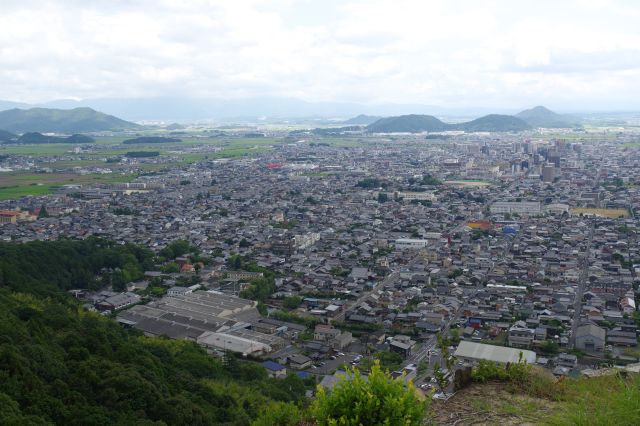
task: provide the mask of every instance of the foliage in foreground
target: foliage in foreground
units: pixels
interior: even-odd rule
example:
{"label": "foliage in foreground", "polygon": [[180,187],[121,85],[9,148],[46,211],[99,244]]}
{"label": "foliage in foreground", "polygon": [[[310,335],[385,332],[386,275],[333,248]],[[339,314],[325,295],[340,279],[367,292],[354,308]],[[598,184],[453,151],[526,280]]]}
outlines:
{"label": "foliage in foreground", "polygon": [[549,373],[522,362],[505,366],[482,360],[472,373],[473,380],[478,382],[497,381],[505,382],[511,392],[545,399],[553,404],[553,414],[544,418],[536,419],[542,424],[562,426],[575,425],[640,425],[640,375],[636,374],[626,377],[618,373],[603,377],[556,380]]}
{"label": "foliage in foreground", "polygon": [[126,269],[129,264],[141,270],[151,257],[150,251],[131,245],[121,245],[98,239],[89,239],[82,241],[68,240],[20,244],[0,243],[0,425],[41,425],[48,424],[81,425],[248,425],[269,407],[279,403],[283,411],[290,404],[303,404],[306,384],[294,375],[281,380],[270,379],[262,366],[230,358],[224,364],[193,342],[145,337],[133,330],[126,330],[110,319],[80,309],[77,302],[63,290],[95,285],[95,274],[107,269]]}
{"label": "foliage in foreground", "polygon": [[427,413],[427,403],[421,400],[417,391],[411,383],[405,384],[402,378],[392,379],[388,373],[383,372],[378,362],[373,365],[367,381],[357,370],[350,371],[347,376],[341,379],[331,392],[326,392],[323,387],[318,387],[317,396],[311,408],[311,415],[320,426],[397,425],[420,425]]}

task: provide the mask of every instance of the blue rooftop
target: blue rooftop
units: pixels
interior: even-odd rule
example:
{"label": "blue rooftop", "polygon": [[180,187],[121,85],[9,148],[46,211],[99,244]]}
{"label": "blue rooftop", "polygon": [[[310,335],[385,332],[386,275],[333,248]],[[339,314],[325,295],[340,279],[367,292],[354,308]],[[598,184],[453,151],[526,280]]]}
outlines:
{"label": "blue rooftop", "polygon": [[278,371],[284,369],[286,369],[286,367],[282,365],[272,361],[265,361],[261,364],[267,369],[273,371]]}

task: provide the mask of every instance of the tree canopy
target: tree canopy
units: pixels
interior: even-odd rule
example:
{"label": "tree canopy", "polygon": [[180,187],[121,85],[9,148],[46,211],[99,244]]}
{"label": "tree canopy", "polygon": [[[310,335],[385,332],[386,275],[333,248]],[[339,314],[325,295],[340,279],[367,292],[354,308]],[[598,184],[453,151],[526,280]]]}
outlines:
{"label": "tree canopy", "polygon": [[311,407],[311,414],[319,426],[400,425],[408,426],[421,425],[427,411],[427,403],[420,400],[417,390],[410,383],[406,384],[402,378],[392,379],[388,373],[383,372],[377,361],[372,367],[370,374],[366,380],[357,370],[351,371],[336,384],[332,391],[328,392],[318,386],[317,397]]}

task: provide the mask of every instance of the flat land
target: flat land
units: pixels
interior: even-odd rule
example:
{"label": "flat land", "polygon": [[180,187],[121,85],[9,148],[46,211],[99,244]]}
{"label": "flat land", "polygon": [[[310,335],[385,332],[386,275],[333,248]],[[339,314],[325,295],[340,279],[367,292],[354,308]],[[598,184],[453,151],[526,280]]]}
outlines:
{"label": "flat land", "polygon": [[[5,154],[33,157],[32,161],[39,167],[52,169],[54,173],[35,173],[27,171],[0,172],[0,200],[17,198],[31,195],[36,196],[54,193],[55,188],[67,184],[84,184],[128,182],[135,178],[138,174],[127,172],[131,166],[118,164],[117,159],[130,151],[160,151],[159,163],[143,162],[135,166],[137,172],[153,172],[174,167],[180,163],[191,163],[211,159],[237,158],[248,157],[271,150],[274,146],[282,143],[281,139],[271,138],[209,138],[185,137],[182,142],[174,143],[139,144],[123,145],[121,141],[132,138],[128,136],[115,136],[113,137],[96,137],[96,143],[79,145],[73,144],[46,144],[0,145],[0,155]],[[110,174],[81,174],[73,173],[73,167],[92,167],[110,168],[114,172]],[[116,162],[107,162],[106,159],[116,159]],[[73,151],[78,147],[83,149],[79,152]]]}
{"label": "flat land", "polygon": [[6,172],[0,174],[0,200],[19,198],[23,196],[38,196],[53,193],[56,188],[66,184],[79,184],[83,185],[101,183],[109,183],[128,182],[137,176],[137,175],[116,173],[108,174],[96,174],[92,173],[83,175],[70,173],[39,173],[35,174],[28,172]]}
{"label": "flat land", "polygon": [[578,215],[582,214],[587,215],[594,215],[609,218],[625,218],[630,216],[628,209],[609,209],[587,208],[572,208],[570,212],[574,215]]}

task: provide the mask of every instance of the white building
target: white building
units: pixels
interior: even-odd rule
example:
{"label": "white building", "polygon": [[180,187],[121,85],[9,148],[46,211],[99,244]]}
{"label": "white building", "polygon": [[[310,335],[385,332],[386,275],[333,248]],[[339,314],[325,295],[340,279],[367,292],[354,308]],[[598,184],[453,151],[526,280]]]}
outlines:
{"label": "white building", "polygon": [[491,213],[510,213],[525,214],[541,214],[541,207],[540,202],[521,201],[519,202],[496,202],[491,205],[490,209]]}
{"label": "white building", "polygon": [[395,192],[395,197],[400,198],[405,201],[419,200],[424,201],[436,201],[437,197],[431,192],[403,192],[397,191],[399,192]]}
{"label": "white building", "polygon": [[504,347],[484,344],[466,341],[461,341],[453,355],[464,362],[475,363],[484,360],[503,364],[510,363],[517,363],[521,360],[529,364],[535,364],[536,360],[536,353],[529,350]]}
{"label": "white building", "polygon": [[296,248],[303,250],[312,246],[318,241],[320,240],[320,233],[309,233],[305,234],[299,234],[294,236],[294,244]]}
{"label": "white building", "polygon": [[395,246],[396,250],[417,250],[422,249],[427,247],[430,241],[423,239],[408,239],[404,238],[395,240]]}

